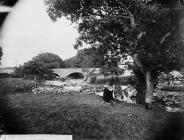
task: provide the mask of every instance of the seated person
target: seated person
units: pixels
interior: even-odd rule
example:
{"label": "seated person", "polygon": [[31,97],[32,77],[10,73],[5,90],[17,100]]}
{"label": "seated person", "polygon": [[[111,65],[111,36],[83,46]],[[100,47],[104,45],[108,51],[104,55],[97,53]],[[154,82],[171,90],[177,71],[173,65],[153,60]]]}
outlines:
{"label": "seated person", "polygon": [[113,102],[114,94],[113,96],[114,93],[113,88],[111,84],[109,84],[105,86],[104,85],[103,96],[104,101],[111,103]]}
{"label": "seated person", "polygon": [[110,90],[106,87],[104,87],[103,93],[103,97],[104,101],[109,102],[111,102],[113,99],[113,89],[112,91]]}

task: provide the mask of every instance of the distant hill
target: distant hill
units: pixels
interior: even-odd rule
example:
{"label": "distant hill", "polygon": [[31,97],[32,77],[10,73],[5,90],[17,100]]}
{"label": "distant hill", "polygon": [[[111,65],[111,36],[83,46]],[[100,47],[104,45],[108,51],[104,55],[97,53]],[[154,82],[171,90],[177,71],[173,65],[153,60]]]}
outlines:
{"label": "distant hill", "polygon": [[70,67],[74,67],[76,58],[76,56],[72,57],[68,59],[64,60],[63,61],[65,65],[65,67],[69,68]]}
{"label": "distant hill", "polygon": [[78,67],[89,68],[96,68],[94,67],[98,68],[102,67],[104,64],[104,60],[103,55],[99,53],[93,49],[89,48],[91,49],[83,49],[79,50],[76,56],[70,58],[63,61],[66,67],[70,67],[74,68]]}

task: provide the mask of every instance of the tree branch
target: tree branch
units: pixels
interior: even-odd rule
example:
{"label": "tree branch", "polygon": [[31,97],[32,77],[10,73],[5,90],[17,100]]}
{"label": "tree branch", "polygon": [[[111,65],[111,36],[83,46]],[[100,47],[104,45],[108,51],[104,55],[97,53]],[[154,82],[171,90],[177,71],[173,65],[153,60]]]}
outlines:
{"label": "tree branch", "polygon": [[171,35],[171,32],[169,32],[163,36],[161,42],[160,40],[160,45],[162,45],[165,41],[167,38],[168,37]]}
{"label": "tree branch", "polygon": [[176,26],[172,27],[171,31],[164,35],[161,40],[160,43],[161,46],[165,41],[171,34],[171,32],[175,30],[176,27],[174,27]]}

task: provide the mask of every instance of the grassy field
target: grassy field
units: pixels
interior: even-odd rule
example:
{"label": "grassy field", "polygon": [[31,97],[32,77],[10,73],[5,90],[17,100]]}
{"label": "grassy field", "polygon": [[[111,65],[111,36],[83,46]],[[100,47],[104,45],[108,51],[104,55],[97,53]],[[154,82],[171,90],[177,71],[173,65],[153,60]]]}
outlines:
{"label": "grassy field", "polygon": [[113,106],[107,103],[103,103],[101,98],[94,95],[86,95],[83,93],[69,93],[47,94],[37,94],[35,95],[29,92],[19,93],[11,93],[1,94],[1,100],[0,104],[1,110],[1,115],[3,116],[7,133],[16,134],[72,134],[74,139],[121,139],[126,140],[132,139],[147,140],[178,139],[182,137],[184,133],[184,125],[182,120],[184,117],[182,114],[173,114],[165,112],[158,110],[146,111],[142,106],[138,105],[122,103],[117,103]]}

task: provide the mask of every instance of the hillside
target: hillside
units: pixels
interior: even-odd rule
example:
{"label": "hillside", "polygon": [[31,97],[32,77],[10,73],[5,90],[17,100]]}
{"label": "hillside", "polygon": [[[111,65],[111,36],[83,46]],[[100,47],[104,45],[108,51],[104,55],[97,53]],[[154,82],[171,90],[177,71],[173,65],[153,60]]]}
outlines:
{"label": "hillside", "polygon": [[75,56],[73,57],[72,57],[63,61],[66,67],[68,68],[69,67],[73,67],[76,59],[76,56]]}
{"label": "hillside", "polygon": [[83,49],[79,50],[76,56],[70,58],[63,61],[66,67],[71,67],[75,68],[76,67],[91,68],[98,67],[98,68],[103,66],[104,64],[104,62],[103,55],[97,52],[93,49]]}

